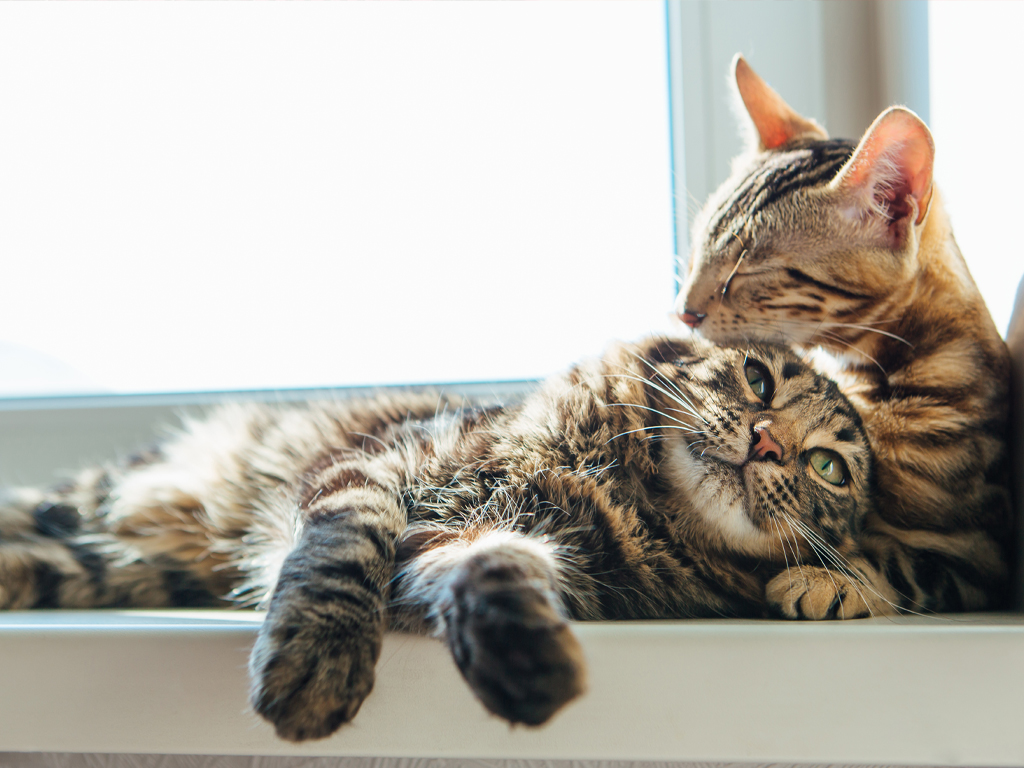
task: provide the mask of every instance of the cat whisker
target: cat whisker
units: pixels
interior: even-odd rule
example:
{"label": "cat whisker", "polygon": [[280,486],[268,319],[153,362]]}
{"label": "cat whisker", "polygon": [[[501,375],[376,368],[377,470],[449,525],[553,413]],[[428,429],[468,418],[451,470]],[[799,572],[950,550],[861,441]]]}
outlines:
{"label": "cat whisker", "polygon": [[671,424],[656,424],[622,432],[609,439],[609,443],[612,440],[627,434],[631,434],[648,430],[669,429],[681,431],[690,434],[706,434],[706,430],[700,429],[694,425],[686,421],[671,416],[659,410],[637,404],[621,403],[611,403],[607,406],[635,407],[656,414],[673,423]]}
{"label": "cat whisker", "polygon": [[611,441],[627,435],[632,434],[644,432],[648,431],[649,427],[642,427],[637,429],[625,431],[613,436],[606,441],[606,444],[611,442]]}
{"label": "cat whisker", "polygon": [[[907,613],[920,616],[928,616],[929,614],[913,610],[894,603],[875,589],[871,582],[831,545],[805,524],[798,520],[792,520],[813,548],[820,548],[837,569],[853,581],[859,584],[899,613]],[[856,584],[852,584],[864,601],[870,612],[870,605]],[[897,592],[901,597],[912,603],[917,604],[910,596]]]}
{"label": "cat whisker", "polygon": [[[840,590],[831,570],[825,562],[826,558],[841,572],[849,577],[851,586],[858,593],[868,610],[873,615],[870,605],[863,593],[857,585],[857,581],[873,590],[860,575],[853,571],[851,567],[844,562],[840,554],[832,547],[826,543],[797,518],[783,510],[778,510],[785,516],[790,532],[795,536],[798,532],[807,542],[812,552],[818,559],[833,585],[838,595]],[[845,609],[841,603],[840,607],[844,612],[845,619]],[[884,600],[885,598],[879,595]]]}
{"label": "cat whisker", "polygon": [[871,327],[861,324],[844,323],[838,322],[824,322],[821,324],[830,327],[842,327],[851,328],[881,335],[903,343],[912,349],[916,346],[904,338],[893,333]]}
{"label": "cat whisker", "polygon": [[[799,542],[797,538],[796,533],[791,525],[789,525],[786,530],[787,536],[790,540],[793,546],[793,555],[796,566],[802,577],[803,576],[802,559],[801,561]],[[779,523],[781,528],[782,521],[780,519]],[[790,516],[786,515],[787,519]]]}
{"label": "cat whisker", "polygon": [[789,563],[788,553],[786,547],[786,542],[783,536],[781,528],[774,514],[770,512],[768,516],[778,534],[780,544],[784,558],[787,575],[791,588],[792,586],[792,575]]}
{"label": "cat whisker", "polygon": [[747,249],[742,240],[734,231],[729,233],[740,243],[741,251],[735,265],[734,266],[726,279],[721,290],[721,296],[724,297],[727,292],[731,282],[738,270],[748,252]]}
{"label": "cat whisker", "polygon": [[835,342],[847,347],[853,351],[861,355],[875,364],[883,374],[887,374],[886,370],[876,358],[853,345],[830,334],[821,334]]}
{"label": "cat whisker", "polygon": [[[636,408],[650,412],[663,417],[668,420],[687,427],[692,427],[692,425],[680,419],[670,416],[663,411],[644,405],[632,403],[608,403],[605,407],[629,407]],[[667,409],[673,412],[682,414],[688,412],[680,411],[673,409]]]}
{"label": "cat whisker", "polygon": [[[649,361],[638,355],[633,355],[641,362],[648,366],[656,376],[656,378],[662,382],[682,399],[687,404],[683,407],[689,406],[695,410],[696,406],[692,401],[687,393],[682,390],[679,385],[665,378],[661,372]],[[695,412],[693,415],[697,415]],[[678,404],[683,405],[683,403]]]}
{"label": "cat whisker", "polygon": [[[789,320],[779,318],[778,322],[785,323],[797,326],[806,327],[813,324],[818,328],[849,328],[877,334],[897,341],[906,345],[913,349],[915,345],[899,335],[880,329],[872,327],[870,323],[849,323],[834,321],[804,321],[795,319]],[[842,340],[832,335],[831,339],[835,341],[840,341]],[[891,320],[882,322],[895,322]]]}
{"label": "cat whisker", "polygon": [[772,541],[773,549],[776,539],[783,555],[787,577],[791,587],[793,583],[791,568],[789,560],[789,549],[787,545],[787,541],[783,533],[780,525],[774,513],[770,513],[769,517],[775,530],[776,536]]}
{"label": "cat whisker", "polygon": [[681,400],[678,398],[670,398],[684,410],[668,409],[677,413],[685,413],[695,417],[706,423],[708,423],[707,419],[698,411],[696,405],[683,395]]}
{"label": "cat whisker", "polygon": [[704,202],[697,199],[691,191],[687,190],[686,195],[686,201],[688,210],[692,218],[699,214],[704,207]]}
{"label": "cat whisker", "polygon": [[629,374],[609,374],[609,376],[630,379],[649,386],[660,392],[677,404],[705,423],[709,423],[707,419],[700,415],[696,410],[690,411],[691,404],[681,401],[671,393],[651,380]]}
{"label": "cat whisker", "polygon": [[850,343],[833,334],[823,331],[819,331],[818,335],[835,343],[840,344],[859,354],[874,363],[883,374],[887,374],[886,370],[877,359]]}
{"label": "cat whisker", "polygon": [[[825,562],[824,558],[812,539],[807,536],[805,526],[801,525],[798,529],[810,546],[812,551],[818,559],[833,585],[837,594],[841,593],[839,586]],[[870,606],[854,582],[850,582],[852,587],[857,590],[868,609],[871,612]],[[845,603],[840,599],[840,604],[841,618],[845,619]]]}

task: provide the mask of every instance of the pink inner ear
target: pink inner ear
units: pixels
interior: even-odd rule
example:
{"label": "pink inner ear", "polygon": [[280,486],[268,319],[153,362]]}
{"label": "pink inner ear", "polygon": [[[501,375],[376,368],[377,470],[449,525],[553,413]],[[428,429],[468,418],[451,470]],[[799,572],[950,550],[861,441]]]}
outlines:
{"label": "pink inner ear", "polygon": [[934,149],[931,135],[924,123],[913,113],[903,108],[892,108],[877,119],[857,148],[842,185],[862,193],[870,193],[875,202],[886,209],[891,221],[902,219],[911,212],[910,197],[915,200],[918,213],[916,224],[923,220],[931,196]]}
{"label": "pink inner ear", "polygon": [[876,188],[874,194],[875,202],[888,211],[889,218],[894,220],[903,218],[911,212],[910,198],[913,197],[911,185],[900,177],[894,185]]}

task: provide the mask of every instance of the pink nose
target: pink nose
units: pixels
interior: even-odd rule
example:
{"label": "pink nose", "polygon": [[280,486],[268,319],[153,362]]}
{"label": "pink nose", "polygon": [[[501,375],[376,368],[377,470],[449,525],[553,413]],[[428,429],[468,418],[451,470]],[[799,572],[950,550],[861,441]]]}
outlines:
{"label": "pink nose", "polygon": [[705,314],[694,312],[685,308],[683,314],[679,316],[683,322],[688,326],[692,328],[695,328],[699,326],[706,316]]}
{"label": "pink nose", "polygon": [[778,461],[782,460],[784,452],[782,448],[773,438],[769,430],[770,422],[764,421],[757,424],[753,427],[756,437],[755,441],[752,447],[752,458],[768,459],[773,458]]}

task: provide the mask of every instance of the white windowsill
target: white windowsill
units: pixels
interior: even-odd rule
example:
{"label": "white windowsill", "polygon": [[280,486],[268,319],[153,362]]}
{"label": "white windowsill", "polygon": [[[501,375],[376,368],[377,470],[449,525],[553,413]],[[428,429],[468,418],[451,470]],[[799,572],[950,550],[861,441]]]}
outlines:
{"label": "white windowsill", "polygon": [[579,624],[575,627],[590,661],[590,692],[541,729],[512,728],[486,713],[472,696],[439,641],[394,633],[386,638],[375,689],[354,722],[329,739],[296,746],[275,738],[271,728],[246,709],[246,658],[262,615],[243,612],[193,611],[36,611],[0,614],[0,751],[320,755],[412,757],[675,760],[681,761],[1024,765],[1024,615],[1014,614],[817,623],[718,620]]}

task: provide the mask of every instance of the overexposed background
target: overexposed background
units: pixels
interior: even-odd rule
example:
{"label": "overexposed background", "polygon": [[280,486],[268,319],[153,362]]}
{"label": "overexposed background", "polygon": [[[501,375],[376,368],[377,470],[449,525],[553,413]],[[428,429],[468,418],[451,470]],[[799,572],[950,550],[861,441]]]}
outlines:
{"label": "overexposed background", "polygon": [[0,4],[0,255],[5,292],[0,307],[0,395],[253,389],[406,382],[503,380],[546,376],[618,337],[635,337],[665,324],[675,290],[664,7],[654,2],[593,4]]}
{"label": "overexposed background", "polygon": [[1019,148],[1021,127],[1024,122],[1024,107],[1019,84],[1024,73],[1018,40],[1024,27],[1024,3],[977,0],[970,2],[929,2],[931,127],[936,141],[935,178],[945,198],[957,241],[999,329],[1005,335],[1018,283],[1024,273],[1024,246],[1018,233],[1024,214],[1024,192],[1020,189],[1024,173],[1024,157]]}

